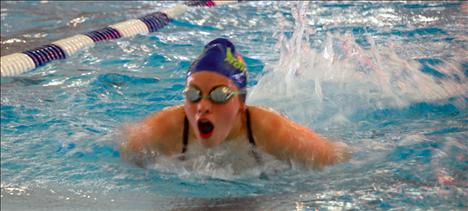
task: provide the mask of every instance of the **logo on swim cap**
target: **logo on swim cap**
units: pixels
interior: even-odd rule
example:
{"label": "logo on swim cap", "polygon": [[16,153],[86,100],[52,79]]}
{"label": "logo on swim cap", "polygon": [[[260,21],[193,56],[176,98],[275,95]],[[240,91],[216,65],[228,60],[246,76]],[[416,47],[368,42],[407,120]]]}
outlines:
{"label": "logo on swim cap", "polygon": [[227,77],[233,81],[239,89],[245,88],[247,84],[247,68],[242,56],[235,51],[235,46],[228,40],[223,38],[219,38],[210,42],[205,46],[204,50],[201,54],[192,64],[189,69],[187,73],[187,77],[196,72],[203,71],[209,71],[217,73]]}
{"label": "logo on swim cap", "polygon": [[[226,61],[232,65],[243,72],[247,71],[245,63],[242,62],[237,59],[232,55],[231,50],[228,46],[225,61]],[[238,58],[242,58],[239,54],[238,56],[237,54]]]}

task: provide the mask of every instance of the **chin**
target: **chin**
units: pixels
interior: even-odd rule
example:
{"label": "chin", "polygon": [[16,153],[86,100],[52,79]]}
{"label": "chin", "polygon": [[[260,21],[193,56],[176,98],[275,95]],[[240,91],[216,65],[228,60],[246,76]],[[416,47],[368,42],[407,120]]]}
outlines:
{"label": "chin", "polygon": [[209,148],[214,147],[218,145],[222,142],[223,139],[217,138],[212,136],[212,137],[205,139],[200,137],[200,141],[203,146]]}

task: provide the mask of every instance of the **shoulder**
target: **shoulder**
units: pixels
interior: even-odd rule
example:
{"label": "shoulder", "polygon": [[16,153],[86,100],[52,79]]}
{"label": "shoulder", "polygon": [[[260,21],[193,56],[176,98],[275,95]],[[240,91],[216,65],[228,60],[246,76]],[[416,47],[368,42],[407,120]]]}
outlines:
{"label": "shoulder", "polygon": [[283,133],[294,123],[289,120],[286,116],[275,110],[269,107],[249,106],[248,109],[250,114],[251,122],[251,126],[254,134],[257,139],[255,140],[259,143],[274,139]]}
{"label": "shoulder", "polygon": [[183,122],[185,114],[183,107],[184,106],[178,105],[180,106],[175,106],[164,108],[163,110],[155,112],[143,120],[143,124],[150,127],[156,127],[160,128],[169,129],[173,127],[174,125],[178,125]]}
{"label": "shoulder", "polygon": [[251,120],[253,124],[254,127],[258,126],[257,130],[258,129],[266,129],[263,127],[268,126],[274,126],[278,124],[284,123],[284,121],[289,121],[286,116],[277,111],[273,109],[268,107],[252,106],[248,106],[248,109],[251,116]]}
{"label": "shoulder", "polygon": [[280,113],[272,108],[264,106],[253,106],[249,105],[248,108],[249,112],[253,114],[264,115],[281,115]]}
{"label": "shoulder", "polygon": [[178,152],[181,147],[182,141],[182,135],[184,124],[184,120],[185,114],[183,106],[173,106],[154,113],[146,118],[140,123],[140,127],[146,130],[145,134],[145,138],[147,143],[151,148],[155,148],[166,154],[172,154],[172,152]]}

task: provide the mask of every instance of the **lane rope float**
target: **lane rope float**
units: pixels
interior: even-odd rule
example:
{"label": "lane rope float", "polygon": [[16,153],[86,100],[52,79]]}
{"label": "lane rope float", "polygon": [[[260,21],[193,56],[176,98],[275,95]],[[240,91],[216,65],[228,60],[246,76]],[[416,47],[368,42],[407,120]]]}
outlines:
{"label": "lane rope float", "polygon": [[202,0],[190,1],[184,4],[177,4],[172,7],[163,9],[160,11],[152,13],[136,19],[132,19],[110,25],[101,29],[96,30],[62,39],[56,41],[46,45],[19,53],[14,53],[1,57],[1,77],[7,77],[16,76],[44,65],[52,61],[64,59],[71,56],[81,50],[93,46],[98,42],[134,36],[138,34],[146,34],[155,32],[161,29],[170,23],[172,19],[180,16],[184,13],[191,7],[212,7],[222,5],[237,3],[239,1],[224,1]]}

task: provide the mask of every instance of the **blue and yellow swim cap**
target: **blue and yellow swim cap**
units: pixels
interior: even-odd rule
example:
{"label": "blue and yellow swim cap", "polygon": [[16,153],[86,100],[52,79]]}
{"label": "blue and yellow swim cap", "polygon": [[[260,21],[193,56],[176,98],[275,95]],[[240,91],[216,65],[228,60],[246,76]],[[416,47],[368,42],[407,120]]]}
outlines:
{"label": "blue and yellow swim cap", "polygon": [[246,65],[240,54],[236,52],[235,48],[232,42],[226,39],[222,38],[218,38],[208,43],[201,54],[192,64],[189,69],[187,73],[187,77],[196,72],[205,71],[211,71],[225,76],[232,80],[236,85],[240,89],[244,89],[247,84],[247,70]]}

